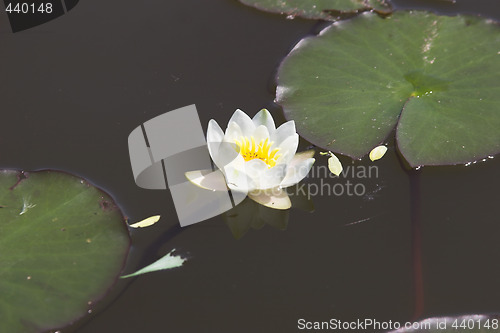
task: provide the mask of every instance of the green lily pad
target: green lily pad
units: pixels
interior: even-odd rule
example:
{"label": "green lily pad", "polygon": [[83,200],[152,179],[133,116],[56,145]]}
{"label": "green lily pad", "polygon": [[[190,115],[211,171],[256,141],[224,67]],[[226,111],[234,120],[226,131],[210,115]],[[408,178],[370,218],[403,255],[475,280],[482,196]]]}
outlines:
{"label": "green lily pad", "polygon": [[360,158],[385,141],[395,128],[398,147],[411,166],[458,164],[480,159],[500,152],[500,51],[500,27],[492,21],[468,16],[440,16],[425,12],[395,12],[391,17],[382,18],[372,13],[364,13],[353,19],[334,23],[317,36],[303,39],[284,60],[279,70],[276,101],[283,106],[286,118],[295,120],[298,132],[311,142],[325,149],[356,158]]}
{"label": "green lily pad", "polygon": [[374,10],[383,13],[388,13],[392,11],[391,6],[388,0],[318,0],[314,1],[308,0],[239,0],[244,4],[251,6],[264,11],[283,14],[311,19],[335,20],[344,14],[354,14],[361,11]]}
{"label": "green lily pad", "polygon": [[2,170],[0,177],[0,332],[40,332],[52,328],[61,327],[82,316],[92,307],[93,302],[100,298],[116,280],[122,268],[129,249],[130,239],[124,219],[120,211],[109,196],[82,179],[61,172],[49,171],[26,173],[9,170]]}

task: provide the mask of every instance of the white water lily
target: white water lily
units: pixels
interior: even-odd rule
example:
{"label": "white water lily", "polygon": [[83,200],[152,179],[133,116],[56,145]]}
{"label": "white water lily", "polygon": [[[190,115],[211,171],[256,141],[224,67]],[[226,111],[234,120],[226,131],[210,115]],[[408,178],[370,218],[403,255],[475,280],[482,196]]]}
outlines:
{"label": "white water lily", "polygon": [[[236,110],[229,122],[225,133],[214,119],[210,120],[207,131],[207,142],[210,155],[224,177],[227,187],[233,191],[247,193],[249,197],[259,203],[272,208],[283,209],[290,208],[291,204],[288,195],[283,189],[299,182],[308,174],[314,162],[314,151],[308,151],[296,154],[299,140],[294,121],[289,121],[276,128],[274,121],[268,110],[264,109],[255,115],[252,119],[241,110]],[[205,172],[194,171],[185,174],[191,181],[199,186],[216,190],[220,190],[220,184],[212,183]],[[212,173],[210,178],[214,180],[222,178]]]}

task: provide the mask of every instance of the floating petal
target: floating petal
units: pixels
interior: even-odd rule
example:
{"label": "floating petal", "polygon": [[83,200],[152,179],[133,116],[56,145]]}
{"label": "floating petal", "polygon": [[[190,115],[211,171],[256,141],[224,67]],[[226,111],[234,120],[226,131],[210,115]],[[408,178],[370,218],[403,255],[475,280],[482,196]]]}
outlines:
{"label": "floating petal", "polygon": [[139,222],[129,225],[130,227],[135,228],[141,228],[148,227],[154,224],[159,221],[160,217],[160,215],[156,215],[147,218]]}
{"label": "floating petal", "polygon": [[155,262],[139,270],[134,273],[123,276],[120,278],[127,278],[136,276],[147,273],[161,270],[170,269],[182,266],[182,265],[187,259],[176,256],[171,255],[174,249],[163,257]]}
{"label": "floating petal", "polygon": [[339,159],[332,153],[330,153],[330,157],[328,160],[328,167],[331,172],[337,176],[339,176],[343,170],[342,164],[341,163]]}
{"label": "floating petal", "polygon": [[370,152],[369,157],[371,161],[375,161],[383,157],[385,154],[387,150],[387,147],[382,145],[377,147],[376,147]]}

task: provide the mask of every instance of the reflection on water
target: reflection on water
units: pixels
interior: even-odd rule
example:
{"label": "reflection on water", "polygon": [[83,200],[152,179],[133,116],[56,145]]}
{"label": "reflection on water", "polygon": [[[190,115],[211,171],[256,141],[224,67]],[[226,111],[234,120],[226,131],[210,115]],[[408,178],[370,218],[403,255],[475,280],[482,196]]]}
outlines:
{"label": "reflection on water", "polygon": [[286,230],[288,224],[289,214],[289,210],[277,210],[263,206],[248,198],[246,198],[243,202],[224,214],[227,224],[235,238],[239,239],[244,236],[249,229],[252,228],[256,230],[261,229],[266,223],[280,230]]}
{"label": "reflection on water", "polygon": [[[255,230],[259,230],[267,224],[279,230],[286,230],[288,225],[289,215],[294,211],[274,209],[266,207],[258,203],[247,197],[243,202],[224,214],[226,222],[233,236],[238,239],[244,236],[250,228]],[[302,210],[310,212],[314,211],[314,204],[308,192],[300,192],[293,189],[300,185],[295,185],[288,189],[288,193],[293,207]]]}

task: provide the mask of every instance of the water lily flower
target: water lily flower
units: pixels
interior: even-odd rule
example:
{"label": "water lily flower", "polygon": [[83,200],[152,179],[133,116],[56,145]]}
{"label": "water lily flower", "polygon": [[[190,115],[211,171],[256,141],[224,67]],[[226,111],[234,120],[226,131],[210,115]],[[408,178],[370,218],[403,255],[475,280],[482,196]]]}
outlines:
{"label": "water lily flower", "polygon": [[288,209],[292,205],[284,188],[294,185],[303,179],[309,172],[315,160],[313,150],[296,154],[299,140],[294,121],[289,121],[276,128],[274,121],[268,110],[264,109],[257,113],[252,119],[242,111],[237,109],[229,121],[225,133],[214,119],[210,120],[207,131],[207,140],[208,148],[211,158],[220,170],[220,174],[203,172],[203,171],[185,173],[188,179],[199,186],[214,190],[221,190],[220,181],[222,175],[229,190],[246,193],[253,200],[268,207],[279,209]]}

